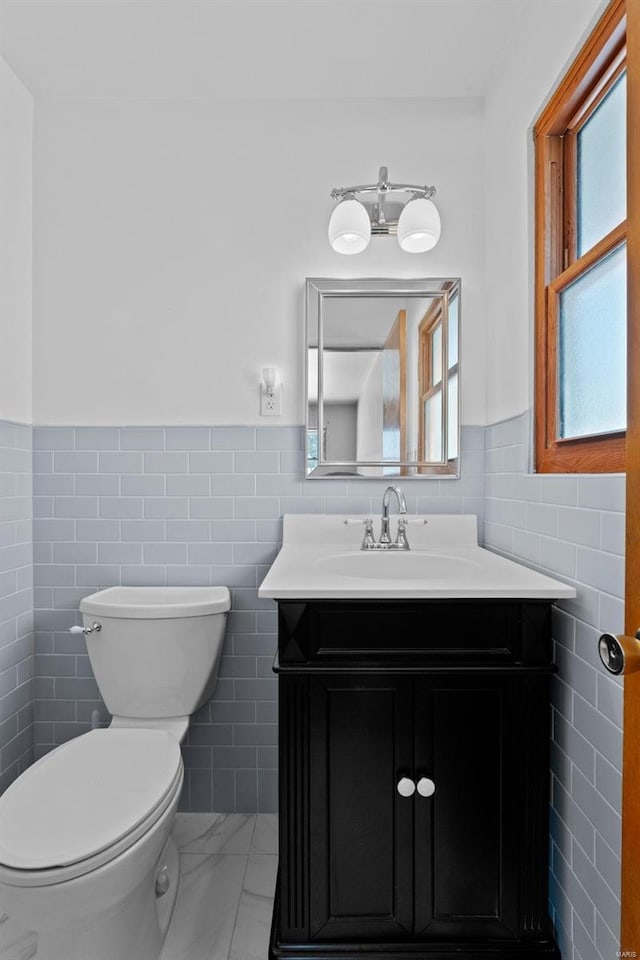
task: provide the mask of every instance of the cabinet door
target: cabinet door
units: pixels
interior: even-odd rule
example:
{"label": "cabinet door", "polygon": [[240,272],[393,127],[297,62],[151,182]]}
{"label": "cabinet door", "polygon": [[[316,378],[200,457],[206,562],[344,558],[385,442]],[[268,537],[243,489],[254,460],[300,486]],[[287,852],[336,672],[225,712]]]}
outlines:
{"label": "cabinet door", "polygon": [[413,798],[401,797],[396,790],[400,776],[413,777],[412,681],[388,676],[360,677],[313,677],[310,686],[310,893],[310,935],[315,940],[338,939],[344,941],[404,938],[411,934],[413,921]]}
{"label": "cabinet door", "polygon": [[435,793],[427,798],[415,793],[415,834],[416,936],[462,938],[510,938],[518,935],[518,806],[520,778],[517,754],[517,686],[510,679],[469,677],[415,681],[415,782],[424,777],[435,782]]}

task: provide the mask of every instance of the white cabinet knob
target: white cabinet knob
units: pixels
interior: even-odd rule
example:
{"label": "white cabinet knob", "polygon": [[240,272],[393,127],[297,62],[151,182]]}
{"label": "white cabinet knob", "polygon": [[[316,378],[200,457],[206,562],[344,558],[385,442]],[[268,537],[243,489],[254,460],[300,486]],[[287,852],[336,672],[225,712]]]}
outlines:
{"label": "white cabinet knob", "polygon": [[432,796],[435,792],[435,785],[434,781],[423,776],[418,782],[417,787],[418,794],[422,797],[427,797]]}
{"label": "white cabinet knob", "polygon": [[407,777],[403,777],[398,781],[397,788],[397,792],[403,797],[409,798],[415,793],[416,785],[414,781]]}

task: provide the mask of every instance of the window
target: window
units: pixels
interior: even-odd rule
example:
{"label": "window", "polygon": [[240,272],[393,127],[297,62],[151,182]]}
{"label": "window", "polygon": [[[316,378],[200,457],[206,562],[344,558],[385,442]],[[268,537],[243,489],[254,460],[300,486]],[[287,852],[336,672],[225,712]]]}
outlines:
{"label": "window", "polygon": [[626,390],[626,64],[624,0],[613,0],[545,109],[534,129],[536,168],[536,464],[538,472],[613,472],[625,469]]}
{"label": "window", "polygon": [[457,293],[448,300],[447,351],[443,351],[443,302],[440,298],[428,309],[419,326],[419,460],[437,462],[443,458],[443,422],[442,407],[443,363],[447,364],[448,373],[447,384],[448,418],[447,441],[447,461],[458,457],[458,297]]}

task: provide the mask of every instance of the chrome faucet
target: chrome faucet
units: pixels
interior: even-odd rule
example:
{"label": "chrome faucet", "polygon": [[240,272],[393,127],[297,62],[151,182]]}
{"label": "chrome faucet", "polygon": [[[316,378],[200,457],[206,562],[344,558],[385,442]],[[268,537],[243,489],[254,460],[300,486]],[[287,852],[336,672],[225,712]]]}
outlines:
{"label": "chrome faucet", "polygon": [[[405,497],[400,487],[391,484],[385,490],[382,503],[381,530],[380,539],[376,543],[373,527],[374,522],[372,518],[361,520],[348,518],[343,521],[345,525],[358,524],[364,525],[365,529],[364,536],[361,546],[361,550],[370,551],[390,550],[395,551],[399,550],[406,551],[411,550],[406,534],[406,527],[409,521],[404,516],[407,512]],[[398,521],[396,541],[392,542],[389,531],[390,522],[389,511],[390,499],[392,494],[396,495],[400,514]],[[420,523],[427,523],[425,519],[414,521]]]}
{"label": "chrome faucet", "polygon": [[[391,544],[391,538],[389,532],[389,507],[391,494],[395,494],[397,499],[400,513],[402,515],[406,514],[407,510],[405,498],[403,493],[400,487],[393,485],[389,485],[386,489],[383,495],[382,506],[381,531],[379,543],[388,545]],[[404,534],[404,524],[399,524],[398,536],[402,528]],[[401,547],[404,549],[409,549],[407,545]],[[404,539],[406,544],[406,535]]]}

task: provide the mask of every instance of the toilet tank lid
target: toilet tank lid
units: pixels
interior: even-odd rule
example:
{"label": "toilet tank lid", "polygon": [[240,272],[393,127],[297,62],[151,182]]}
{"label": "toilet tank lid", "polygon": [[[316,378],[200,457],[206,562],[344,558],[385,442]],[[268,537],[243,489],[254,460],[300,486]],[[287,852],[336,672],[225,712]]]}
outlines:
{"label": "toilet tank lid", "polygon": [[180,747],[176,738],[166,731],[131,729],[100,729],[81,735],[46,755],[26,770],[0,797],[0,863],[18,870],[42,870],[73,864],[86,859],[112,846],[142,823],[165,798],[175,782],[181,761]]}
{"label": "toilet tank lid", "polygon": [[92,594],[82,599],[79,606],[81,612],[89,615],[131,619],[160,619],[205,616],[227,612],[230,608],[230,593],[226,586],[196,587],[141,587],[115,586]]}

